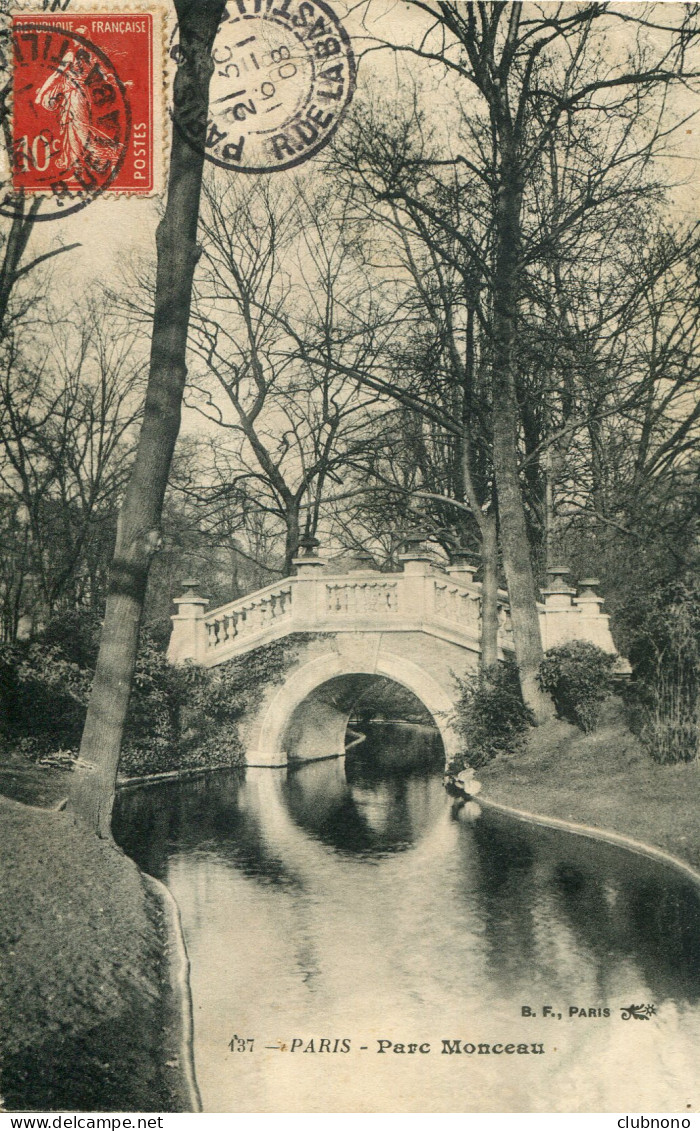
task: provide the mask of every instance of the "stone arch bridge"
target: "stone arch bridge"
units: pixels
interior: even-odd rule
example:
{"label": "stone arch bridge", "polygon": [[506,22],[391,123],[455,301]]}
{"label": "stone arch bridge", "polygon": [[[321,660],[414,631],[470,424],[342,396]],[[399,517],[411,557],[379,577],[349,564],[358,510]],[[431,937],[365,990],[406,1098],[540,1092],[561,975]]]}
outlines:
{"label": "stone arch bridge", "polygon": [[[476,671],[479,653],[481,585],[473,580],[475,568],[462,563],[443,570],[435,566],[429,554],[417,551],[402,555],[402,572],[386,573],[364,568],[341,574],[329,573],[323,560],[312,555],[295,560],[296,574],[209,612],[206,599],[196,594],[196,582],[184,582],[185,593],[177,600],[168,656],[175,663],[191,661],[211,668],[268,643],[295,634],[307,634],[282,682],[263,689],[262,702],[240,723],[250,766],[280,766],[343,754],[348,720],[365,692],[382,676],[411,691],[430,712],[441,734],[447,760],[458,752],[460,741],[451,723],[456,701],[455,675]],[[602,599],[594,592],[595,579],[581,581],[578,597],[566,581],[566,570],[551,571],[552,578],[539,609],[544,649],[574,639],[590,640],[607,651],[615,652],[607,615],[602,612]],[[512,653],[512,631],[506,593],[500,593],[499,657]]]}

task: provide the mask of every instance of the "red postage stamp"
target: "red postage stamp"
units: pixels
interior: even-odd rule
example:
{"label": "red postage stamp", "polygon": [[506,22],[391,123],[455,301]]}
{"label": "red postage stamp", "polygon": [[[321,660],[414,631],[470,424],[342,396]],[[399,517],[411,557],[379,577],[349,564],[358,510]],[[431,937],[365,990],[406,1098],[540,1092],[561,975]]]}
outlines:
{"label": "red postage stamp", "polygon": [[154,120],[154,69],[157,52],[158,21],[153,12],[126,12],[112,11],[69,14],[23,14],[12,17],[12,34],[14,54],[13,85],[13,190],[60,195],[112,193],[152,194],[155,185],[156,131]]}

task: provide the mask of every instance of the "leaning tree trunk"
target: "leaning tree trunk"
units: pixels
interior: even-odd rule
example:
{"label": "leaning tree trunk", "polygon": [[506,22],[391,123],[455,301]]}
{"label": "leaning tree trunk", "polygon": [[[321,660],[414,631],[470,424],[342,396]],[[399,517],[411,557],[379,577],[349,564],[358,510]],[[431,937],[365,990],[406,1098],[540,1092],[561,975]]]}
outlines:
{"label": "leaning tree trunk", "polygon": [[[225,0],[175,0],[180,32],[180,57],[174,91],[174,121],[167,207],[157,233],[157,273],[150,367],[143,422],[136,457],[119,518],[115,552],[110,574],[106,612],[95,676],[80,751],[80,765],[69,802],[70,811],[102,837],[109,837],[116,776],[137,651],[141,616],[151,560],[159,545],[163,501],[179,427],[186,374],[186,350],[194,270],[198,256],[197,234],[214,37],[225,9]],[[187,122],[187,137],[177,125],[178,118]]]}
{"label": "leaning tree trunk", "polygon": [[512,619],[514,646],[523,698],[539,724],[553,715],[552,701],[541,691],[536,676],[543,655],[535,586],[518,467],[517,449],[518,415],[514,369],[514,353],[518,296],[518,253],[520,222],[520,197],[517,174],[507,166],[502,169],[502,178],[497,207],[493,326],[494,337],[492,391],[493,413],[493,452],[501,544]]}

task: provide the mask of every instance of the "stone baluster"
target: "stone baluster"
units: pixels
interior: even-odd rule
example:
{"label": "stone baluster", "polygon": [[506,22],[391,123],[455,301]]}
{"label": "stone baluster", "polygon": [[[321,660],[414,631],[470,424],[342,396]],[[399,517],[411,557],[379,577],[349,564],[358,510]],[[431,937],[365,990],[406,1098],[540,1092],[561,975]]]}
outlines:
{"label": "stone baluster", "polygon": [[477,594],[463,594],[461,596],[462,621],[478,634],[481,602]]}
{"label": "stone baluster", "polygon": [[183,596],[173,599],[178,611],[172,618],[173,627],[168,647],[168,658],[171,663],[181,663],[188,660],[198,663],[203,661],[207,646],[207,638],[205,612],[209,600],[197,594],[199,583],[195,580],[189,579],[182,582]]}
{"label": "stone baluster", "polygon": [[258,602],[252,598],[247,605],[245,610],[246,620],[246,631],[250,634],[256,634],[260,628],[260,622]]}

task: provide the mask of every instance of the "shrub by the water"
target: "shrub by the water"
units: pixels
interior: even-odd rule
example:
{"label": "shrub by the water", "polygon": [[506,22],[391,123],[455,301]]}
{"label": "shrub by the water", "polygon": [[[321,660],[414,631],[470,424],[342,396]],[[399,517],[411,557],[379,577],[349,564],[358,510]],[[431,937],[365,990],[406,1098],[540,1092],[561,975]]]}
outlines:
{"label": "shrub by the water", "polygon": [[467,766],[478,768],[486,764],[498,755],[516,753],[523,748],[528,730],[533,722],[532,712],[523,703],[516,664],[512,660],[497,664],[473,677],[457,678],[459,694],[453,725],[464,742],[464,751],[449,768],[455,773]]}
{"label": "shrub by the water", "polygon": [[559,716],[579,727],[587,734],[594,729],[598,721],[603,703],[611,694],[613,686],[613,670],[616,658],[588,641],[573,641],[548,650],[540,666],[538,676],[541,687],[552,696]]}
{"label": "shrub by the water", "polygon": [[142,654],[135,678],[120,769],[125,775],[134,776],[175,770],[241,765],[244,760],[244,750],[238,726],[245,712],[254,709],[261,700],[265,686],[280,681],[302,637],[290,636],[284,640],[273,642],[209,670],[190,663],[176,667],[168,663],[163,653],[155,647]]}

